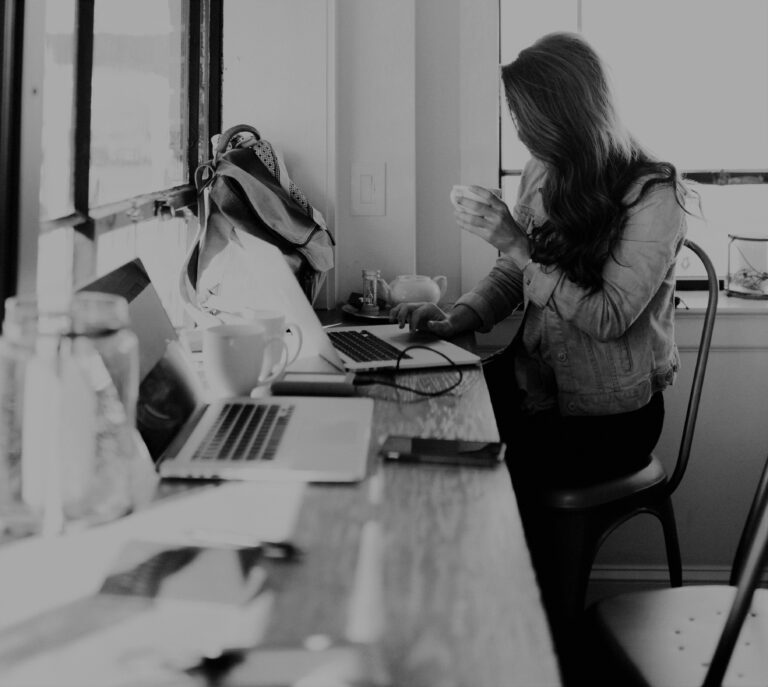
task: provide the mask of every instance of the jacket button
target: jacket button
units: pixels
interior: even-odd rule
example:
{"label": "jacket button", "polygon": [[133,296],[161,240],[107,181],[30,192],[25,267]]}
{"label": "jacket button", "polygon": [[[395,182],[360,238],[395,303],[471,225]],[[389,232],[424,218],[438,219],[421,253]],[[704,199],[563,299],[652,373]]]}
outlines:
{"label": "jacket button", "polygon": [[576,406],[577,405],[573,402],[569,402],[567,405],[567,408],[572,411],[575,410]]}
{"label": "jacket button", "polygon": [[567,353],[563,351],[560,351],[557,355],[557,359],[561,362],[563,362],[567,360]]}

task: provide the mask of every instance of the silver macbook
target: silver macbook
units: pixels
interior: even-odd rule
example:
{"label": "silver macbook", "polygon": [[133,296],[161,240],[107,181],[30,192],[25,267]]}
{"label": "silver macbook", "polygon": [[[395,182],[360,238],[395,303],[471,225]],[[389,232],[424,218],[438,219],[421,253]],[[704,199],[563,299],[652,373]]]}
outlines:
{"label": "silver macbook", "polygon": [[128,300],[132,326],[139,340],[140,362],[140,385],[137,409],[137,426],[162,477],[239,480],[295,480],[315,482],[354,482],[365,477],[371,437],[373,401],[364,397],[344,398],[287,397],[208,399],[192,362],[182,346],[154,287],[140,261],[135,259],[80,289],[121,295]]}
{"label": "silver macbook", "polygon": [[[249,276],[253,287],[249,292],[249,303],[221,303],[221,310],[234,309],[244,306],[249,308],[277,310],[285,314],[287,320],[297,322],[302,329],[303,343],[300,356],[288,369],[295,371],[317,371],[327,367],[319,359],[339,369],[355,371],[395,368],[402,351],[411,346],[419,346],[406,351],[400,358],[399,369],[418,369],[456,365],[473,365],[481,363],[478,356],[457,345],[428,334],[413,333],[396,325],[342,326],[324,329],[296,279],[279,250],[274,246],[242,232],[237,232],[241,242],[253,244],[247,247],[250,259],[254,261],[252,272]],[[216,303],[213,296],[208,303]]]}

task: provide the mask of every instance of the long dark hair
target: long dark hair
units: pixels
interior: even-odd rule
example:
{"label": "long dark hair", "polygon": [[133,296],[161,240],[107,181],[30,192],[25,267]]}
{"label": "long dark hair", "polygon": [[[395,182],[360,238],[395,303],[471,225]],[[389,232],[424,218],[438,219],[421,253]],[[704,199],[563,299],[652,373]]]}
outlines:
{"label": "long dark hair", "polygon": [[[547,164],[547,174],[542,190],[543,203],[549,221],[532,229],[532,258],[542,264],[559,266],[571,280],[591,290],[598,290],[602,285],[602,268],[619,240],[628,211],[654,186],[666,183],[675,189],[678,203],[683,207],[677,172],[673,164],[652,159],[627,132],[617,115],[603,65],[594,50],[576,34],[554,33],[545,36],[521,52],[513,62],[502,67],[501,75],[508,105],[521,141],[534,156]],[[627,200],[628,189],[642,177],[647,177],[638,194]]]}

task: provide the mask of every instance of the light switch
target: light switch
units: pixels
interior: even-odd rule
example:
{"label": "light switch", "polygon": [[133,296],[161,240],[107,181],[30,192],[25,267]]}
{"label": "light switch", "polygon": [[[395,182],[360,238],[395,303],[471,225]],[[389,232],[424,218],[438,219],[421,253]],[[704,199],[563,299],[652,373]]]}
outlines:
{"label": "light switch", "polygon": [[365,174],[360,177],[360,203],[364,205],[369,205],[374,203],[375,187],[373,175]]}
{"label": "light switch", "polygon": [[351,215],[385,215],[386,200],[386,163],[374,163],[352,162],[351,167]]}

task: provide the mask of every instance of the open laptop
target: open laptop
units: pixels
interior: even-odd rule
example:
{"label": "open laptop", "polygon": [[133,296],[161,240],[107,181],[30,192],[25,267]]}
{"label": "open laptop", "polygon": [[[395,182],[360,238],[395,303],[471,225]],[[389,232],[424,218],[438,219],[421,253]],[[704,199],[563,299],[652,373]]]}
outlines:
{"label": "open laptop", "polygon": [[128,301],[132,327],[139,341],[140,383],[136,424],[162,477],[249,480],[295,480],[315,482],[354,482],[365,477],[371,435],[373,400],[365,397],[343,398],[287,397],[208,399],[191,359],[178,340],[176,332],[140,260],[133,260],[81,288],[85,291],[98,291],[124,296]]}
{"label": "open laptop", "polygon": [[[340,326],[325,330],[279,250],[275,246],[239,231],[238,236],[244,244],[253,263],[249,276],[248,303],[239,303],[222,299],[221,306],[223,310],[244,308],[277,310],[285,314],[287,320],[297,322],[302,329],[303,343],[299,358],[288,369],[294,371],[322,371],[321,359],[339,370],[360,371],[394,368],[401,350],[416,344],[422,347],[408,350],[400,360],[399,368],[404,370],[479,364],[481,358],[462,347],[429,334],[413,333],[394,324],[384,324],[360,326]],[[362,346],[371,351],[371,355],[366,355]]]}

